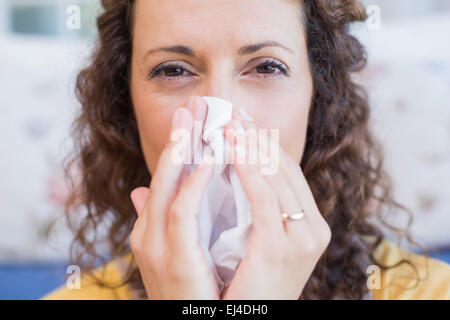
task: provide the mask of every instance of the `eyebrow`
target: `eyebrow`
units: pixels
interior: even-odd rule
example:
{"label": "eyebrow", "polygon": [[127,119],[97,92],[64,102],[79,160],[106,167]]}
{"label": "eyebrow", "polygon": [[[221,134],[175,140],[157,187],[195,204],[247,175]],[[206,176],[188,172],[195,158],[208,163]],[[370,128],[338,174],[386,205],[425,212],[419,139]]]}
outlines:
{"label": "eyebrow", "polygon": [[[238,52],[239,55],[246,55],[251,54],[265,47],[280,47],[293,54],[293,51],[289,48],[276,41],[265,41],[265,42],[249,45],[247,45],[239,49]],[[152,49],[146,52],[145,57],[153,53],[161,51],[182,54],[190,56],[195,57],[196,55],[193,49],[189,47],[182,45],[174,45],[174,46],[155,48],[157,49]]]}

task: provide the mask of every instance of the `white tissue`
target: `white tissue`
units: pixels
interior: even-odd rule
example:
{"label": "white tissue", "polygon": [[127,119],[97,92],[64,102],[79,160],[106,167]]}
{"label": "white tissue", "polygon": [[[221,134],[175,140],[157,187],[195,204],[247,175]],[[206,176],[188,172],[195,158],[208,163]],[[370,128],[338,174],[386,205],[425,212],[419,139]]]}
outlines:
{"label": "white tissue", "polygon": [[[246,248],[250,233],[251,221],[250,203],[248,201],[233,165],[226,160],[230,151],[230,147],[224,136],[224,127],[232,118],[233,105],[228,101],[215,97],[203,97],[209,107],[203,131],[201,147],[204,150],[195,149],[195,159],[207,152],[214,151],[216,164],[214,174],[203,196],[198,216],[200,233],[200,241],[206,255],[211,270],[215,276],[220,290],[230,283],[234,275],[236,267],[245,254]],[[196,165],[191,165],[192,171]]]}

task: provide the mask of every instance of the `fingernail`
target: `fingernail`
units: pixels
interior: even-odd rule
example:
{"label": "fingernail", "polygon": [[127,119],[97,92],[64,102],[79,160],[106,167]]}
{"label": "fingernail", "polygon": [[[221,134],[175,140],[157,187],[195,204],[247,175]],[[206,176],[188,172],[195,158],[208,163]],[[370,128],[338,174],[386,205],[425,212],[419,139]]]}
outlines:
{"label": "fingernail", "polygon": [[240,107],[239,110],[240,113],[244,120],[252,122],[254,122],[254,119],[246,112],[244,108]]}
{"label": "fingernail", "polygon": [[180,108],[177,108],[174,112],[172,116],[172,125],[175,125],[178,121],[180,117]]}

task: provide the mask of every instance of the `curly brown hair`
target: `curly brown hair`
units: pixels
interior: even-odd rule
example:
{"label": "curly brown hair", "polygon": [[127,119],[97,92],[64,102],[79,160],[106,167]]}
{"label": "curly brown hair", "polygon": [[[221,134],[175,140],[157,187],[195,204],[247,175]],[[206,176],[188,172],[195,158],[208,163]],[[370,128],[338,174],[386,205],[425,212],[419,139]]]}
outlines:
{"label": "curly brown hair", "polygon": [[[373,253],[384,238],[382,228],[370,218],[377,217],[383,224],[387,224],[381,212],[383,206],[400,208],[410,212],[392,199],[389,179],[383,168],[382,149],[370,133],[369,120],[370,111],[366,92],[352,80],[352,74],[363,69],[366,64],[366,53],[359,41],[349,33],[349,23],[366,19],[365,9],[357,0],[303,0],[301,7],[314,86],[314,90],[304,154],[300,164],[321,213],[331,228],[332,236],[330,244],[318,263],[299,299],[362,299],[368,294],[366,267],[374,263],[384,268],[391,268],[374,260]],[[98,41],[89,65],[78,74],[76,85],[76,93],[82,109],[73,125],[73,136],[76,146],[66,166],[66,172],[72,188],[66,204],[66,216],[75,235],[71,249],[71,261],[90,271],[98,261],[104,262],[130,253],[128,238],[137,216],[129,195],[134,188],[150,184],[151,176],[144,160],[129,88],[132,40],[134,0],[102,0],[104,11],[97,19]],[[101,285],[112,287],[126,284],[145,292],[137,265],[132,261],[121,283],[111,284],[97,279]],[[411,241],[407,229],[394,229]],[[398,264],[411,262],[403,259]],[[80,209],[85,211],[80,219]]]}

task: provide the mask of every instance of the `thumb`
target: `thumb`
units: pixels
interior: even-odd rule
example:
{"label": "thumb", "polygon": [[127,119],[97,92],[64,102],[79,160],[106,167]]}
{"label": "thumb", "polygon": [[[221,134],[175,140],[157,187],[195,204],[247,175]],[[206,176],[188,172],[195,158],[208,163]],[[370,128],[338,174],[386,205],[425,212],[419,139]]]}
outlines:
{"label": "thumb", "polygon": [[137,213],[139,217],[140,216],[143,210],[144,206],[149,190],[147,187],[138,187],[131,192],[130,197]]}

